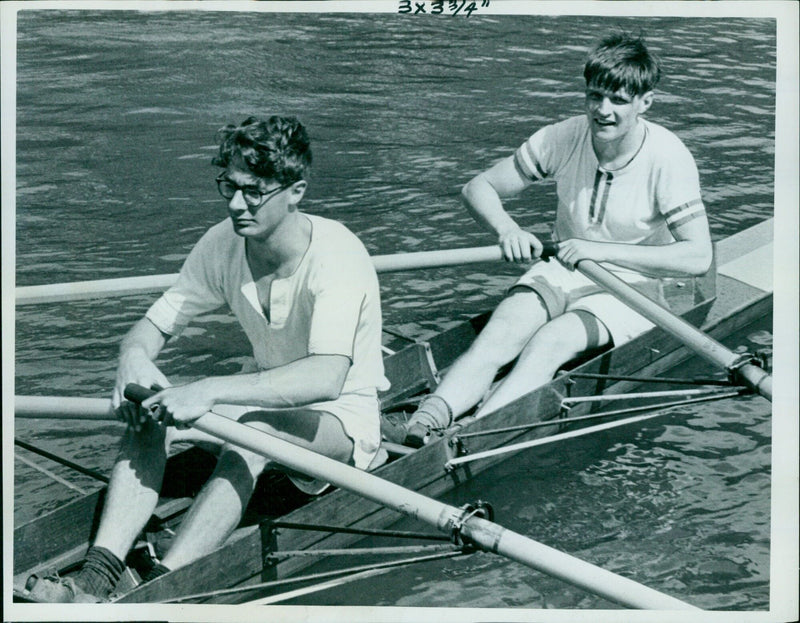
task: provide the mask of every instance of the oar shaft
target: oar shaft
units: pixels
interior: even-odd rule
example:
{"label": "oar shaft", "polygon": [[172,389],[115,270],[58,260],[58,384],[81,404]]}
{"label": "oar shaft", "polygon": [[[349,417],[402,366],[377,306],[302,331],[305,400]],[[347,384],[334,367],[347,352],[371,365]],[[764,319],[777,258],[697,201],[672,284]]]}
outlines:
{"label": "oar shaft", "polygon": [[[178,274],[161,274],[159,275],[52,284],[33,286],[21,286],[16,288],[16,305],[22,305],[80,300],[105,297],[132,295],[164,291],[177,280]],[[377,272],[381,273],[415,269],[434,268],[495,261],[502,259],[502,252],[498,246],[484,246],[467,248],[371,256]]]}
{"label": "oar shaft", "polygon": [[107,297],[132,295],[163,291],[167,289],[177,280],[178,273],[147,276],[86,281],[28,286],[21,286],[16,288],[16,305],[24,305],[82,300]]}
{"label": "oar shaft", "polygon": [[454,266],[475,263],[498,261],[502,259],[502,252],[498,245],[490,246],[405,253],[372,256],[373,265],[378,273],[418,269]]}
{"label": "oar shaft", "polygon": [[107,399],[72,397],[44,396],[26,396],[15,396],[15,417],[29,419],[72,419],[95,420],[115,420],[111,407],[111,402]]}
{"label": "oar shaft", "polygon": [[756,365],[747,363],[740,365],[741,356],[726,347],[693,326],[682,318],[665,309],[593,261],[586,259],[577,263],[577,270],[618,297],[627,305],[680,341],[698,355],[711,363],[732,372],[747,386],[770,400],[772,399],[772,377]]}
{"label": "oar shaft", "polygon": [[[416,518],[447,533],[459,522],[462,513],[460,509],[432,499],[366,472],[326,457],[225,417],[209,412],[191,424],[194,428],[261,455],[289,468],[348,490],[399,512]],[[470,517],[463,522],[462,533],[479,546],[560,578],[617,603],[634,608],[659,609],[695,609],[691,605],[543,545],[477,517]],[[139,386],[125,396],[132,400],[149,391]]]}

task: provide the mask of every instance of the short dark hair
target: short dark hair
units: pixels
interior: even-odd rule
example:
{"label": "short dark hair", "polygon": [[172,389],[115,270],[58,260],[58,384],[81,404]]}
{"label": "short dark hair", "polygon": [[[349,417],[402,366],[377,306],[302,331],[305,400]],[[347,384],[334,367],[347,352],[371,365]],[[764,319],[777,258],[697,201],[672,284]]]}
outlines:
{"label": "short dark hair", "polygon": [[660,62],[657,57],[648,51],[642,36],[633,36],[626,33],[615,33],[606,37],[590,52],[584,67],[584,75],[587,86],[595,86],[613,92],[623,89],[633,96],[643,94],[654,89],[661,76]]}
{"label": "short dark hair", "polygon": [[312,155],[309,136],[304,126],[296,117],[271,116],[265,120],[251,115],[238,126],[229,124],[219,130],[218,135],[220,142],[218,155],[212,159],[212,164],[221,167],[227,167],[235,156],[240,156],[252,174],[261,178],[278,181],[281,185],[289,185],[306,178],[312,162]]}

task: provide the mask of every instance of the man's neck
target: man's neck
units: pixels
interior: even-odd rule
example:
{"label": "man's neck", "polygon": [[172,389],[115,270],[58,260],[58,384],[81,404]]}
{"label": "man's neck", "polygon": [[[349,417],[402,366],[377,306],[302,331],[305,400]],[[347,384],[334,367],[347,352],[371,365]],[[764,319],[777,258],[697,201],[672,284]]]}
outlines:
{"label": "man's neck", "polygon": [[312,230],[311,223],[306,217],[299,212],[295,212],[288,218],[268,237],[264,239],[252,238],[246,238],[246,256],[253,278],[257,280],[263,277],[282,278],[291,275],[296,269],[306,252],[310,243]]}

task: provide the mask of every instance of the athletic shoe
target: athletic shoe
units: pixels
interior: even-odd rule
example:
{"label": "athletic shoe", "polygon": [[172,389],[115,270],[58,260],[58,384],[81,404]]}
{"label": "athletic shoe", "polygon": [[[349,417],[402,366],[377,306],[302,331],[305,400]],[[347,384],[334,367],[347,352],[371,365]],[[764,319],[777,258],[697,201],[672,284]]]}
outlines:
{"label": "athletic shoe", "polygon": [[99,597],[85,591],[70,577],[63,578],[54,572],[42,577],[35,574],[29,577],[25,586],[25,596],[34,601],[42,603],[99,603],[105,601]]}

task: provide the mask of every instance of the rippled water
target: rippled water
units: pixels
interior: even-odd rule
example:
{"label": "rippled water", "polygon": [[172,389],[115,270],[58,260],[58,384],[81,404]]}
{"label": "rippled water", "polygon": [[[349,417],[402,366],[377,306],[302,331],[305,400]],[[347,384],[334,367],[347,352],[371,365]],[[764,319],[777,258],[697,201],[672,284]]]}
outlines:
{"label": "rippled water", "polygon": [[[175,272],[202,231],[225,217],[224,203],[214,190],[215,129],[253,113],[297,113],[308,126],[314,143],[315,165],[306,211],[340,219],[359,235],[373,254],[492,244],[492,240],[467,217],[457,198],[461,184],[513,149],[542,124],[582,111],[581,71],[584,51],[601,33],[619,26],[646,34],[652,48],[664,58],[665,74],[649,117],[679,134],[696,158],[715,239],[771,216],[773,210],[775,29],[773,20],[506,16],[413,20],[385,14],[311,14],[28,10],[18,14],[16,281],[21,285]],[[635,535],[631,552],[685,540],[685,558],[664,562],[652,574],[695,586],[708,584],[709,602],[717,607],[763,608],[767,598],[768,470],[746,475],[739,457],[769,466],[769,416],[715,417],[720,462],[702,462],[707,417],[702,410],[681,427],[619,436],[599,451],[595,441],[577,441],[531,466],[512,462],[478,482],[481,487],[504,478],[523,478],[534,489],[567,473],[573,478],[544,503],[509,498],[500,503],[531,532],[545,538],[550,527],[575,530],[574,547],[610,542],[598,561],[615,566],[615,535],[627,530]],[[150,304],[152,296],[20,308],[16,317],[16,394],[107,397],[111,391],[119,338]],[[480,266],[382,276],[385,325],[422,338],[495,303],[518,268]],[[759,588],[739,587],[737,572],[701,564],[692,552],[692,533],[681,532],[694,517],[726,518],[733,513],[727,502],[706,496],[675,502],[673,486],[651,478],[676,465],[684,484],[742,477],[759,508],[713,538],[747,552],[730,558]],[[164,369],[174,380],[234,371],[247,345],[229,316],[208,317],[163,355]],[[17,435],[106,472],[119,429],[113,424],[16,422]],[[75,494],[16,462],[15,522],[58,505]],[[507,204],[521,225],[546,232],[555,206],[553,187],[544,184]],[[456,576],[451,586],[434,571],[423,582],[422,603],[439,604],[438,596],[454,590],[459,604],[471,593]],[[559,604],[565,589],[527,588],[513,605]],[[643,507],[663,532],[654,545],[635,545]],[[486,573],[473,580],[500,589],[517,572],[487,561]],[[641,490],[628,490],[618,476],[635,469]],[[602,508],[585,500],[592,490],[608,501]],[[737,401],[731,412],[750,407]],[[95,486],[78,476],[80,487]],[[629,506],[632,494],[643,504]]]}

